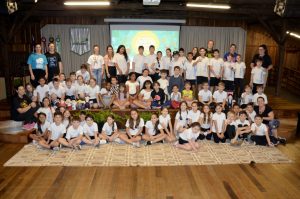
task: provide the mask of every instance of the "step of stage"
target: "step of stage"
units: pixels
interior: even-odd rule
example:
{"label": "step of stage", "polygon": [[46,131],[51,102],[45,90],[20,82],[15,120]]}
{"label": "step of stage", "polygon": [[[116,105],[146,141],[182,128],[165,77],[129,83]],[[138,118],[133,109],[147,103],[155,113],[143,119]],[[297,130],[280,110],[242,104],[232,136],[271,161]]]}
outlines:
{"label": "step of stage", "polygon": [[18,122],[11,120],[7,120],[3,121],[0,121],[0,142],[5,143],[25,143],[23,144],[29,143],[29,134],[32,133],[32,129],[31,131],[25,130],[22,129],[22,122]]}

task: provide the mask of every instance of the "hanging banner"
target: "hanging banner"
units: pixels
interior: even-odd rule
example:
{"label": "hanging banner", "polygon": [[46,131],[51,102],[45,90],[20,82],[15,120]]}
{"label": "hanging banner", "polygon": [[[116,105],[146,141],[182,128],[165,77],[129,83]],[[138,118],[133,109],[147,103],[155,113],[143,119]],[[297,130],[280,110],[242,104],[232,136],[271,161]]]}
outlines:
{"label": "hanging banner", "polygon": [[71,37],[70,41],[71,43],[71,51],[80,55],[82,55],[90,51],[90,29],[88,28],[70,28],[70,33]]}
{"label": "hanging banner", "polygon": [[61,53],[61,40],[59,36],[57,34],[57,37],[55,39],[56,46],[56,50],[60,55]]}

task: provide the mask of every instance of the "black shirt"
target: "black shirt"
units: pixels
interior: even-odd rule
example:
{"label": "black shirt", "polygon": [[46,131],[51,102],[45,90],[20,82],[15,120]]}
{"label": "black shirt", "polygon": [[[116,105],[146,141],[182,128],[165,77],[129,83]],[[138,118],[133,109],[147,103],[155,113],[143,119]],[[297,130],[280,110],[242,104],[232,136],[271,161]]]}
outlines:
{"label": "black shirt", "polygon": [[258,54],[254,55],[254,56],[251,63],[255,63],[253,64],[256,65],[256,61],[260,56],[263,60],[262,67],[267,69],[270,64],[271,66],[272,62],[271,57],[269,55],[265,55],[262,57]]}
{"label": "black shirt", "polygon": [[[267,105],[265,105],[265,109],[264,112],[259,112],[259,107],[257,106],[254,107],[255,112],[258,114],[262,115],[264,117],[269,117],[268,114],[273,111],[271,107]],[[263,120],[263,123],[267,125],[269,124],[269,121],[267,120]]]}
{"label": "black shirt", "polygon": [[157,93],[154,89],[151,93],[151,98],[152,96],[153,101],[157,102],[161,105],[164,103],[165,99],[165,94],[163,90],[164,89],[159,88],[159,90]]}
{"label": "black shirt", "polygon": [[61,62],[61,58],[60,54],[56,52],[52,54],[48,52],[46,54],[45,52],[46,59],[47,57],[48,64],[48,68],[49,70],[59,72],[59,62]]}
{"label": "black shirt", "polygon": [[21,99],[18,95],[13,98],[12,111],[12,119],[16,119],[19,114],[21,114],[16,110],[20,108],[25,108],[30,105],[30,104],[32,101],[29,97],[25,95],[24,95]]}

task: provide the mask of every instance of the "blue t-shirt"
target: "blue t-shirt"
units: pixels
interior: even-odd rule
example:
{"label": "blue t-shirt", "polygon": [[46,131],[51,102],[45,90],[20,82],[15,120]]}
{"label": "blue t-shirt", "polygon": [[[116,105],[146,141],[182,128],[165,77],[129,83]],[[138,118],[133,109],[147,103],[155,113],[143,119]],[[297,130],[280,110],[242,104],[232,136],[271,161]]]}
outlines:
{"label": "blue t-shirt", "polygon": [[[227,58],[230,53],[231,52],[228,52],[224,54],[224,60],[227,61]],[[234,52],[233,56],[234,54],[234,60],[232,61],[236,62],[236,58],[238,54],[239,53]]]}
{"label": "blue t-shirt", "polygon": [[27,63],[31,65],[32,69],[40,69],[44,70],[46,69],[46,65],[48,64],[46,56],[44,54],[40,54],[32,53],[29,57]]}

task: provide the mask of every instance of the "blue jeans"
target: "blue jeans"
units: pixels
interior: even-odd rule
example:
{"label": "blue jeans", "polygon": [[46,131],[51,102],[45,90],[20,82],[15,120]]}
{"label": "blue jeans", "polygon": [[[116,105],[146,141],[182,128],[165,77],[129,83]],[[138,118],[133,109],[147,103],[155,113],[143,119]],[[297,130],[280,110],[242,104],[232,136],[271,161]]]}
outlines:
{"label": "blue jeans", "polygon": [[98,68],[100,69],[93,69],[92,71],[94,78],[95,76],[96,82],[101,88],[102,73],[102,68]]}

